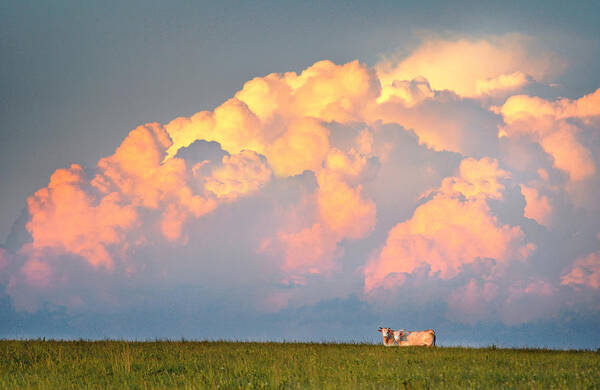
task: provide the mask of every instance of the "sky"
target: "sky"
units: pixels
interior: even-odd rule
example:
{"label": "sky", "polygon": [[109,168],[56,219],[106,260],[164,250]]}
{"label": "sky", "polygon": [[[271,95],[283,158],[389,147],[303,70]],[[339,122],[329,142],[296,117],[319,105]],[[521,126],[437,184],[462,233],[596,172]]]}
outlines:
{"label": "sky", "polygon": [[378,326],[413,330],[435,328],[440,345],[491,345],[597,349],[600,345],[600,37],[598,2],[314,2],[140,2],[8,1],[0,4],[0,285],[0,337],[273,340],[327,340],[379,342]]}

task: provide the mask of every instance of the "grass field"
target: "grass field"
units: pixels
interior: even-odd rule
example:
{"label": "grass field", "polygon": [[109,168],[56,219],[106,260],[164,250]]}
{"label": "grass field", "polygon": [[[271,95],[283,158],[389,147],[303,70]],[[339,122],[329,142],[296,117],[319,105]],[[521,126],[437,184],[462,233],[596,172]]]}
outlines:
{"label": "grass field", "polygon": [[58,389],[71,388],[139,388],[227,388],[336,389],[361,388],[533,388],[600,389],[600,353],[591,351],[563,351],[485,348],[481,349],[455,348],[386,348],[380,345],[358,344],[193,342],[183,341],[133,342],[111,341],[18,341],[2,340],[0,344],[0,389],[30,388]]}

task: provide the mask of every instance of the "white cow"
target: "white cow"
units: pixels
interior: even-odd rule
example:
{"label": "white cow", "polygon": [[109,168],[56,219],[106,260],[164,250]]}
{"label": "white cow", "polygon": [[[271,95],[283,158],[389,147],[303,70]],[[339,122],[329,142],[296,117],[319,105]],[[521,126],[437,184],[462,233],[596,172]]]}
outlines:
{"label": "white cow", "polygon": [[394,330],[390,328],[384,328],[380,327],[377,331],[382,333],[383,341],[384,346],[388,347],[397,345],[394,338]]}
{"label": "white cow", "polygon": [[398,346],[426,346],[428,347],[435,346],[436,337],[435,332],[433,329],[422,331],[412,331],[410,332],[403,329],[401,330],[392,331],[394,339]]}

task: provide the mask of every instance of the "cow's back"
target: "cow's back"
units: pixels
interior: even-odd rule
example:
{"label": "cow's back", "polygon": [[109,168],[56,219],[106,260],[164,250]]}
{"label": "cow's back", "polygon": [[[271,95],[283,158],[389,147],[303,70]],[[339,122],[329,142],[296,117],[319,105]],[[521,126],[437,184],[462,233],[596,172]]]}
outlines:
{"label": "cow's back", "polygon": [[407,341],[408,345],[417,346],[426,346],[430,347],[435,345],[435,334],[434,330],[430,329],[425,331],[412,332],[407,335]]}

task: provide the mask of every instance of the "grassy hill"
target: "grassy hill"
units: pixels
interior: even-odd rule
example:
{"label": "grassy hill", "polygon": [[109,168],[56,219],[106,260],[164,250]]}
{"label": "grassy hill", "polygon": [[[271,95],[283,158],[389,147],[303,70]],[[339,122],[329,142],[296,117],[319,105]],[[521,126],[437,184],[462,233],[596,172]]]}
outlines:
{"label": "grassy hill", "polygon": [[588,389],[600,388],[600,353],[592,351],[566,351],[486,348],[482,349],[456,348],[386,348],[381,345],[320,343],[274,343],[163,341],[149,342],[99,341],[21,341],[1,340],[0,345],[0,389],[35,388],[53,389],[118,388],[185,388],[303,389],[394,388],[543,388]]}

